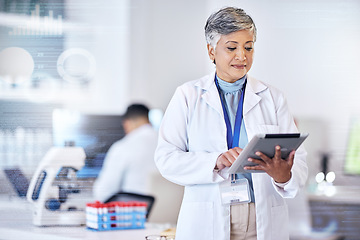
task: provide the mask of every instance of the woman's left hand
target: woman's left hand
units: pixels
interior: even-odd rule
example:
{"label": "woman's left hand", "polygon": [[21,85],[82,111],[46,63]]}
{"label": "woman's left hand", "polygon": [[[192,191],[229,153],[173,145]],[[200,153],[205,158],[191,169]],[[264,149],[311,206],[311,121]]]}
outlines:
{"label": "woman's left hand", "polygon": [[251,158],[249,158],[249,161],[258,164],[257,166],[248,166],[243,168],[246,170],[262,170],[264,171],[275,180],[275,182],[281,183],[285,183],[289,181],[291,177],[291,167],[292,169],[294,159],[295,151],[292,151],[289,155],[287,159],[282,159],[281,156],[281,150],[280,146],[276,146],[275,149],[275,154],[273,158],[270,158],[264,154],[260,152],[256,152],[256,155],[260,157],[262,160]]}

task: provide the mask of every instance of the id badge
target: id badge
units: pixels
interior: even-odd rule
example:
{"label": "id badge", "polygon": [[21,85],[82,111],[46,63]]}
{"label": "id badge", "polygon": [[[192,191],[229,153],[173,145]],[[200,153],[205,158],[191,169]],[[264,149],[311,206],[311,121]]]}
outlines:
{"label": "id badge", "polygon": [[222,204],[225,205],[232,205],[245,203],[249,203],[251,200],[250,194],[249,183],[247,179],[246,178],[236,179],[235,178],[235,174],[231,174],[231,179],[220,184],[220,189]]}

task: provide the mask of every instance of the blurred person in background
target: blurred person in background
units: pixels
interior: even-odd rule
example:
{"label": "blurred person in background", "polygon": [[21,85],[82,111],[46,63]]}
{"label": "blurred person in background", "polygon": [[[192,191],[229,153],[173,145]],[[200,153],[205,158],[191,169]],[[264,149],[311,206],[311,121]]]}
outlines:
{"label": "blurred person in background", "polygon": [[150,194],[150,176],[157,171],[153,160],[158,136],[157,131],[152,126],[149,121],[149,108],[142,104],[133,104],[128,107],[123,117],[123,126],[125,133],[125,137],[114,143],[110,148],[104,160],[103,166],[93,186],[93,194],[95,199],[99,201],[104,202],[115,194],[121,191],[142,194]]}

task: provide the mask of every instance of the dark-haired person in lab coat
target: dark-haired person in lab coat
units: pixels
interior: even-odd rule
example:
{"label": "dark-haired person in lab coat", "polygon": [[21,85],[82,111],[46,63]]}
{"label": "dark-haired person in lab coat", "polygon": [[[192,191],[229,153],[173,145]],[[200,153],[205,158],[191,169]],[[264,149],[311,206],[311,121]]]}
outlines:
{"label": "dark-haired person in lab coat", "polygon": [[[160,127],[158,146],[155,155],[155,162],[162,175],[174,183],[185,186],[183,201],[179,215],[176,234],[176,240],[218,240],[233,239],[284,240],[289,239],[288,226],[288,213],[285,199],[294,197],[307,180],[306,152],[302,147],[290,154],[288,158],[281,159],[280,149],[276,148],[276,154],[272,159],[259,152],[261,160],[251,160],[259,166],[249,168],[249,170],[261,170],[265,172],[230,175],[227,171],[245,146],[258,133],[291,133],[298,132],[292,116],[289,111],[284,95],[277,89],[248,75],[253,62],[256,37],[256,28],[252,18],[241,9],[228,7],[221,9],[210,16],[205,26],[205,33],[210,60],[215,64],[216,70],[210,74],[194,81],[190,81],[177,88],[168,106]],[[230,204],[224,196],[236,195],[239,204]],[[248,189],[248,197],[238,196],[238,189]],[[234,185],[230,185],[230,177],[235,178]]]}

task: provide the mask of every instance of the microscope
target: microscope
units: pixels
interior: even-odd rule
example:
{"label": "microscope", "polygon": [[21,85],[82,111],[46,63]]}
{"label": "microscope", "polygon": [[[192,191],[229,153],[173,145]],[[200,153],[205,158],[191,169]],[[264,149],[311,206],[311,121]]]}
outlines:
{"label": "microscope", "polygon": [[43,158],[35,172],[31,180],[27,194],[27,200],[33,204],[33,224],[37,226],[65,226],[84,225],[86,222],[85,210],[86,206],[86,199],[77,196],[82,192],[80,183],[77,178],[76,172],[84,166],[86,156],[83,148],[73,146],[73,144],[65,144],[65,147],[54,147],[50,148]]}

